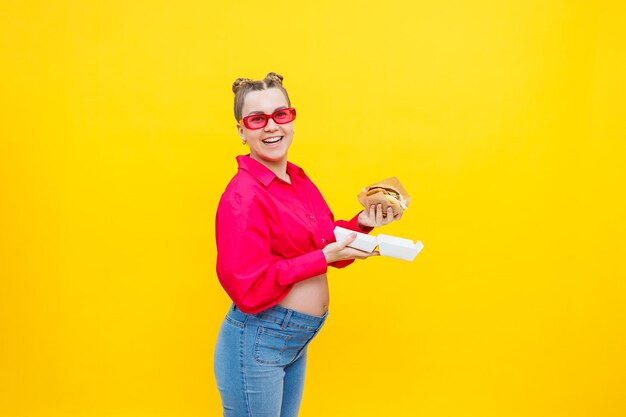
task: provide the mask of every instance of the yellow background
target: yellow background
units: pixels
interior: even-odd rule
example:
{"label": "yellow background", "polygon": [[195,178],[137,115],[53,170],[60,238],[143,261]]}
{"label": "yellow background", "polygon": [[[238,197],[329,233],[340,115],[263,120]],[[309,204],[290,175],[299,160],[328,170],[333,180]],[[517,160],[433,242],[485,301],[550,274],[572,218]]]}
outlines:
{"label": "yellow background", "polygon": [[281,72],[299,115],[290,159],[305,168],[340,219],[352,216],[359,208],[355,196],[364,185],[397,174],[414,198],[403,220],[380,231],[422,241],[426,247],[413,263],[384,258],[362,261],[345,270],[331,270],[331,317],[311,348],[302,416],[547,417],[626,416],[625,152],[624,99],[626,95],[625,8],[619,1],[489,1],[285,2],[9,0],[0,9],[1,56],[0,231],[0,417],[218,416],[221,410],[212,371],[213,345],[229,301],[215,277],[214,215],[219,196],[236,169],[235,156],[246,151],[236,134],[230,86],[236,77],[262,78],[269,71]]}

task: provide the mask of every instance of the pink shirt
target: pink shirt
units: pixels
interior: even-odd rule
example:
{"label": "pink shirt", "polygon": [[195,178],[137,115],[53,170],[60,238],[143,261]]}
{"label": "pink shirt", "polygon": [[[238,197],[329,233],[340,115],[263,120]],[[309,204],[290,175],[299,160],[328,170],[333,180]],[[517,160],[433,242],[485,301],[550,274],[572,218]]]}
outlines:
{"label": "pink shirt", "polygon": [[[357,220],[358,215],[349,221],[335,221],[332,213],[319,191],[300,167],[288,162],[287,171],[291,179],[291,184],[280,179],[269,169],[248,155],[237,157],[238,173],[232,178],[220,200],[216,214],[217,274],[220,282],[233,301],[243,312],[254,314],[278,304],[298,282],[327,272],[327,264],[322,250],[327,244],[335,241],[333,230],[336,225],[356,231],[368,233],[372,228],[360,229]],[[353,260],[336,262],[332,266],[342,268],[353,262]]]}

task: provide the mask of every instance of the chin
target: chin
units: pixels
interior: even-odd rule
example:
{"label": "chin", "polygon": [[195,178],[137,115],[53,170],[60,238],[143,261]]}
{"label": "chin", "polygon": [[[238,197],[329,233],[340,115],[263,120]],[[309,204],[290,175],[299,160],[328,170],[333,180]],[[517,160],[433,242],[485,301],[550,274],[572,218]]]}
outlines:
{"label": "chin", "polygon": [[285,153],[284,155],[278,156],[274,156],[264,155],[260,157],[264,160],[265,160],[269,162],[281,162],[287,160],[287,154]]}

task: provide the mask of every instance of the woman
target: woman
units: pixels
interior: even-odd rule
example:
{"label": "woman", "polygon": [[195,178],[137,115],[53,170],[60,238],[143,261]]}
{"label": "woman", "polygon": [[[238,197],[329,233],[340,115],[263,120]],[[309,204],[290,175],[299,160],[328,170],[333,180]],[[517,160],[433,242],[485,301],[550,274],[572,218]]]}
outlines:
{"label": "woman", "polygon": [[379,254],[360,251],[346,246],[356,238],[356,232],[341,242],[335,242],[333,231],[335,225],[366,233],[401,217],[374,206],[361,212],[349,221],[336,221],[319,191],[302,169],[288,161],[288,151],[294,136],[293,122],[296,113],[282,84],[283,76],[271,72],[261,81],[238,78],[234,83],[235,103],[234,109],[238,132],[243,144],[249,147],[250,155],[237,156],[238,170],[221,197],[216,216],[217,272],[220,282],[233,301],[219,333],[214,361],[216,379],[226,417],[297,417],[303,390],[307,346],[320,329],[326,319],[329,302],[329,291],[326,273],[328,265],[343,268],[357,259],[364,259]]}

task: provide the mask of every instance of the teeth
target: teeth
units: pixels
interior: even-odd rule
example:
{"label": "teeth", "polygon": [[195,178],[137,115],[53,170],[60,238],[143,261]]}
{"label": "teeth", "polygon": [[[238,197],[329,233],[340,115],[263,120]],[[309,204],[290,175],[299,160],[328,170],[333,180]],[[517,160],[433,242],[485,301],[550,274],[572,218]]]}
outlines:
{"label": "teeth", "polygon": [[275,143],[282,139],[282,137],[272,137],[274,138],[270,138],[263,140],[263,142],[268,144]]}

